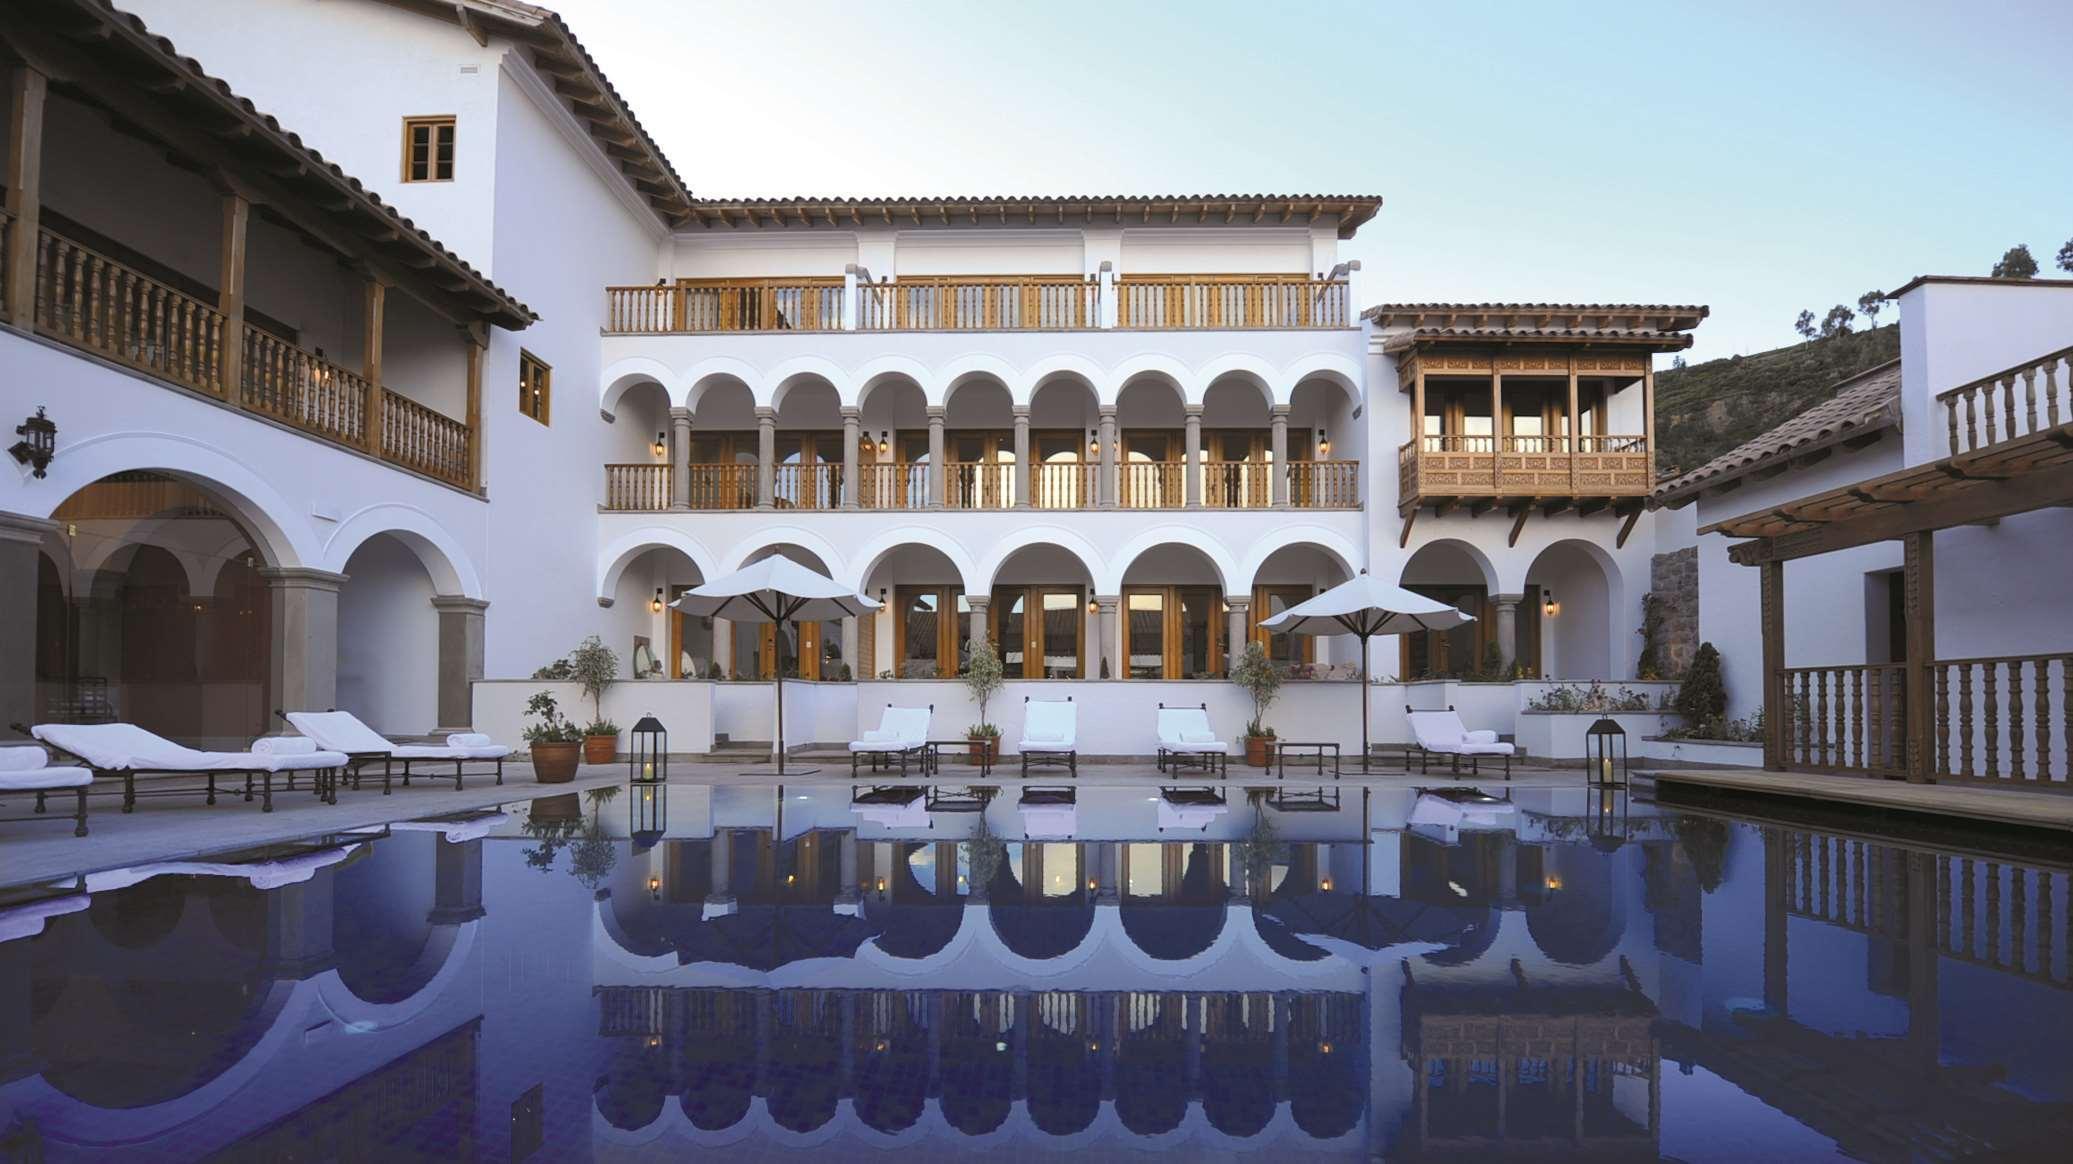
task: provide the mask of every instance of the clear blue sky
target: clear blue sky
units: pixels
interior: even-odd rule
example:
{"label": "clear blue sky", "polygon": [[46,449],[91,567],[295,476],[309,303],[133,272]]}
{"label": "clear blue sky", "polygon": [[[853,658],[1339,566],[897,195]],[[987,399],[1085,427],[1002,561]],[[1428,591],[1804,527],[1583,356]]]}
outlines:
{"label": "clear blue sky", "polygon": [[1370,300],[1523,300],[1707,302],[1696,359],[1790,343],[1792,317],[1927,273],[1983,274],[2009,244],[2027,242],[2045,269],[2073,231],[2073,0],[1864,3],[1338,3],[1334,4],[885,2],[680,3],[663,0],[560,0],[558,7],[700,196],[1306,192],[1382,194],[1384,210],[1352,243]]}

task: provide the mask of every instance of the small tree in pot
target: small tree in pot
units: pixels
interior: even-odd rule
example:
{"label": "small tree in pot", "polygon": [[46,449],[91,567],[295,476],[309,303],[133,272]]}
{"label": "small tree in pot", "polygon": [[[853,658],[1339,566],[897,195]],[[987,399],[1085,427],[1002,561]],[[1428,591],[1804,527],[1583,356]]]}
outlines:
{"label": "small tree in pot", "polygon": [[541,783],[561,783],[570,781],[577,770],[583,738],[583,731],[562,715],[552,692],[540,691],[530,698],[526,706],[526,715],[539,721],[526,727],[523,734],[530,747],[536,780]]}
{"label": "small tree in pot", "polygon": [[1246,761],[1256,767],[1266,767],[1271,761],[1271,743],[1276,733],[1263,723],[1265,713],[1276,697],[1282,681],[1281,674],[1257,640],[1249,642],[1231,676],[1232,681],[1246,691],[1253,703],[1254,714],[1246,729]]}
{"label": "small tree in pot", "polygon": [[594,764],[609,764],[616,758],[619,728],[602,716],[601,703],[603,692],[619,679],[619,657],[598,636],[592,635],[582,641],[568,657],[570,677],[581,684],[584,695],[593,700],[594,719],[584,730],[584,762]]}
{"label": "small tree in pot", "polygon": [[1004,670],[999,656],[989,638],[974,639],[961,677],[968,691],[978,706],[980,722],[968,729],[967,737],[971,750],[971,761],[976,764],[990,764],[997,756],[1001,730],[987,719],[987,706],[990,698],[1004,687]]}

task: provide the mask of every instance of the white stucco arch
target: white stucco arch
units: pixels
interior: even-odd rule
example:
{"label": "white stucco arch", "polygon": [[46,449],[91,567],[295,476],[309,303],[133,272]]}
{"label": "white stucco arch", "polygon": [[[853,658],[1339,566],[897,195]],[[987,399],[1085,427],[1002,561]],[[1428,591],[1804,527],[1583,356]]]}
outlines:
{"label": "white stucco arch", "polygon": [[875,535],[853,551],[849,571],[837,576],[859,593],[864,593],[872,572],[884,557],[905,545],[923,546],[940,553],[953,564],[968,594],[987,594],[987,576],[981,574],[967,548],[940,530],[916,526],[903,526]]}
{"label": "white stucco arch", "polygon": [[1120,594],[1130,565],[1146,551],[1158,545],[1174,544],[1200,551],[1215,567],[1224,594],[1239,593],[1232,588],[1240,573],[1228,549],[1220,543],[1204,536],[1197,527],[1168,524],[1145,530],[1127,541],[1110,557],[1105,574],[1097,576],[1097,593],[1104,595]]}
{"label": "white stucco arch", "polygon": [[486,598],[477,568],[456,538],[428,513],[414,506],[398,503],[384,503],[365,507],[342,521],[326,543],[322,569],[342,574],[354,551],[369,538],[382,534],[390,534],[410,549],[423,565],[438,595]]}
{"label": "white stucco arch", "polygon": [[1529,554],[1507,555],[1504,561],[1504,593],[1523,594],[1529,577],[1533,577],[1549,554],[1574,552],[1597,567],[1602,590],[1599,594],[1581,593],[1571,584],[1557,587],[1557,611],[1553,621],[1543,619],[1543,633],[1554,644],[1572,644],[1559,648],[1563,656],[1555,665],[1565,673],[1550,678],[1616,680],[1630,677],[1631,658],[1638,645],[1631,620],[1639,609],[1631,605],[1618,560],[1599,542],[1583,537],[1552,538]]}
{"label": "white stucco arch", "polygon": [[1037,390],[1052,378],[1073,377],[1083,382],[1099,401],[1107,377],[1105,371],[1097,362],[1076,353],[1058,353],[1041,359],[1025,368],[1019,381],[1010,384],[1015,405],[1027,406],[1032,403]]}
{"label": "white stucco arch", "polygon": [[1249,384],[1258,390],[1265,405],[1287,402],[1277,390],[1278,378],[1277,370],[1265,360],[1248,353],[1226,353],[1207,362],[1199,367],[1192,378],[1183,382],[1184,397],[1189,404],[1203,404],[1210,385],[1227,376]]}
{"label": "white stucco arch", "polygon": [[184,434],[120,431],[93,435],[63,447],[49,467],[47,479],[30,489],[18,490],[9,504],[29,516],[48,518],[60,503],[94,482],[118,472],[148,470],[183,478],[209,489],[232,508],[268,566],[307,566],[322,560],[321,546],[309,524],[278,490],[232,454]]}
{"label": "white stucco arch", "polygon": [[807,355],[790,358],[770,369],[760,385],[750,385],[758,407],[778,407],[784,395],[796,380],[806,377],[816,377],[830,384],[839,402],[856,396],[851,377],[835,363],[823,357]]}
{"label": "white stucco arch", "polygon": [[712,357],[687,368],[677,383],[680,391],[672,391],[672,405],[695,410],[704,394],[718,381],[738,381],[747,387],[753,402],[760,403],[764,392],[764,377],[759,370],[741,360],[728,357]]}
{"label": "white stucco arch", "polygon": [[703,579],[711,579],[718,573],[717,558],[701,542],[677,528],[657,525],[637,528],[616,538],[600,552],[598,559],[597,588],[596,596],[602,604],[609,604],[615,597],[620,579],[628,565],[641,554],[653,548],[666,547],[679,551],[693,563]]}
{"label": "white stucco arch", "polygon": [[[789,544],[795,545],[816,555],[831,578],[846,579],[846,556],[841,553],[825,538],[808,530],[792,526],[777,526],[764,529],[732,546],[720,560],[718,573],[725,573],[740,569],[759,551]],[[812,563],[799,563],[812,568]]]}
{"label": "white stucco arch", "polygon": [[909,381],[922,392],[925,400],[930,399],[934,377],[927,367],[917,360],[909,356],[889,354],[873,358],[851,372],[851,382],[854,387],[853,394],[841,397],[843,405],[861,407],[870,394],[884,384],[897,380]]}
{"label": "white stucco arch", "polygon": [[1363,405],[1361,368],[1355,360],[1338,353],[1325,352],[1305,356],[1289,363],[1272,379],[1274,402],[1278,404],[1290,404],[1296,387],[1306,380],[1315,379],[1326,380],[1339,385],[1347,395],[1351,407],[1358,409]]}
{"label": "white stucco arch", "polygon": [[1011,404],[1026,403],[1025,399],[1016,397],[1015,392],[1019,378],[1014,367],[1005,360],[989,353],[975,352],[955,357],[938,368],[933,383],[924,385],[925,391],[931,392],[927,403],[936,406],[947,406],[951,395],[966,384],[983,377],[994,380],[1009,391]]}
{"label": "white stucco arch", "polygon": [[1350,579],[1362,569],[1362,552],[1351,540],[1332,530],[1318,525],[1280,525],[1256,536],[1249,543],[1234,578],[1232,594],[1249,594],[1260,570],[1275,552],[1289,547],[1306,546],[1322,551],[1334,559]]}
{"label": "white stucco arch", "polygon": [[1152,352],[1133,356],[1118,363],[1110,369],[1106,383],[1100,386],[1098,400],[1104,406],[1113,406],[1118,402],[1121,392],[1133,379],[1147,375],[1156,375],[1170,381],[1184,403],[1199,402],[1199,395],[1191,398],[1189,386],[1193,377],[1193,370],[1176,357],[1164,353]]}
{"label": "white stucco arch", "polygon": [[1481,575],[1481,579],[1489,593],[1516,593],[1503,590],[1499,573],[1488,554],[1481,548],[1470,541],[1456,538],[1433,538],[1411,547],[1397,566],[1396,583],[1402,585],[1405,574],[1420,552],[1437,547],[1446,547],[1459,550],[1473,563]]}
{"label": "white stucco arch", "polygon": [[1075,532],[1053,525],[1023,526],[1008,532],[992,544],[982,559],[976,575],[979,592],[990,593],[998,580],[999,572],[1011,556],[1025,548],[1038,545],[1055,546],[1076,558],[1087,572],[1090,584],[1098,588],[1105,575],[1106,566],[1103,556],[1087,539]]}
{"label": "white stucco arch", "polygon": [[614,362],[601,376],[599,406],[601,415],[609,422],[614,420],[621,399],[628,390],[641,384],[653,383],[661,386],[675,405],[685,393],[675,374],[659,361],[635,356]]}
{"label": "white stucco arch", "polygon": [[197,587],[190,593],[216,595],[220,575],[246,543],[246,539],[241,532],[227,537],[210,552],[201,554],[190,572]]}

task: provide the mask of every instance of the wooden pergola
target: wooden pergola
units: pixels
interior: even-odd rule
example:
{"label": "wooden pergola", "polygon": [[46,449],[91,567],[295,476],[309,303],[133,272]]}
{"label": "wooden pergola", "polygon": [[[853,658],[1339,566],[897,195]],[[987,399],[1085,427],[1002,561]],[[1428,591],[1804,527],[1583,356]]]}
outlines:
{"label": "wooden pergola", "polygon": [[[1936,655],[1934,584],[1935,533],[2039,510],[2073,505],[2073,375],[2060,387],[2073,349],[2066,349],[1940,394],[1949,422],[1950,456],[1707,525],[1698,531],[1749,539],[1729,549],[1732,561],[1760,568],[1766,768],[1871,775],[1921,782],[1982,782],[1997,786],[2064,787],[2050,775],[2054,737],[2064,734],[2064,754],[2073,755],[2073,653],[1941,660]],[[1902,542],[1906,639],[1903,663],[1787,668],[1784,638],[1784,570],[1786,563],[1892,539]],[[2064,691],[2055,732],[2049,685],[2054,662]],[[2025,730],[2024,677],[2032,677],[2030,731]],[[1978,677],[1981,715],[1975,722],[1974,678]],[[1978,422],[1984,406],[1985,439]],[[2006,678],[2005,702],[1997,684]]]}

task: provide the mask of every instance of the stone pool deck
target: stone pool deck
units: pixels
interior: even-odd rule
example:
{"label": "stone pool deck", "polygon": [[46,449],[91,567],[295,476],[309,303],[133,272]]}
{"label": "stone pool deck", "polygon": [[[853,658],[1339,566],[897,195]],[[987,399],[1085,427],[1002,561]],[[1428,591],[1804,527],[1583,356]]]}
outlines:
{"label": "stone pool deck", "polygon": [[1745,795],[1752,794],[1834,806],[1847,806],[1984,824],[2073,833],[2073,794],[1961,786],[1916,784],[1871,778],[1747,769],[1664,769],[1636,775],[1654,780],[1659,789],[1672,786]]}

